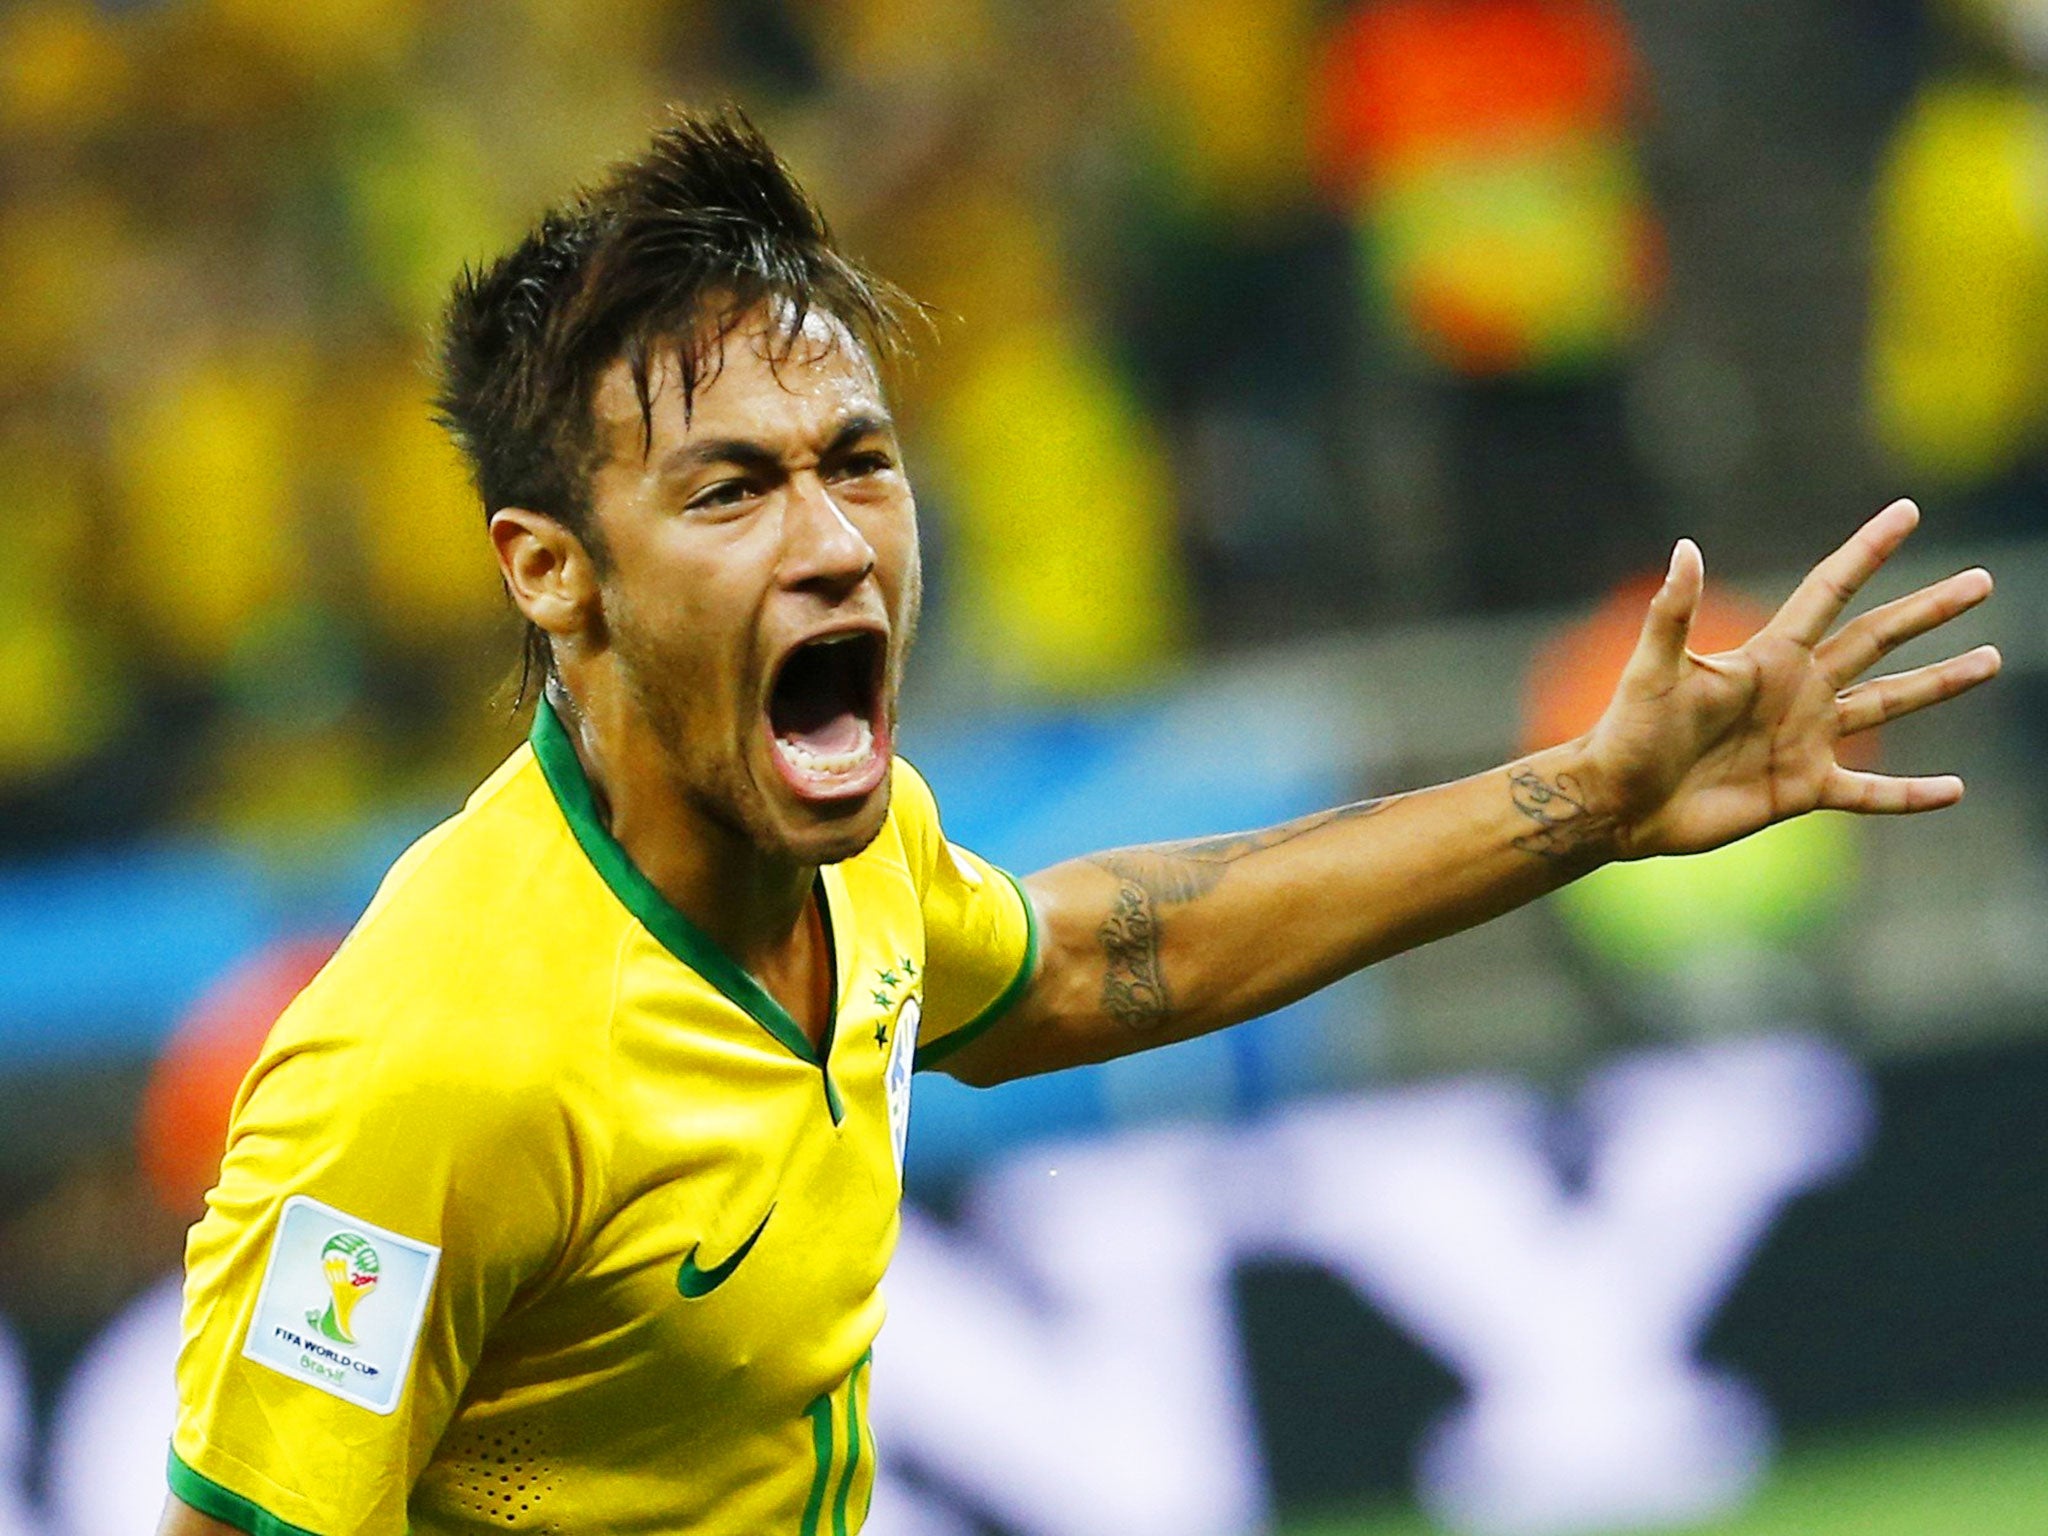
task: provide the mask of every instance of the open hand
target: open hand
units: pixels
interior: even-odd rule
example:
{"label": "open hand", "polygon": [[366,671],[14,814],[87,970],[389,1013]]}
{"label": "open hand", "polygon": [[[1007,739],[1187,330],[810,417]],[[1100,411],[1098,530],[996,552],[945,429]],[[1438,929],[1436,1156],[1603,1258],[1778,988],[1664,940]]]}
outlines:
{"label": "open hand", "polygon": [[1918,525],[1918,508],[1903,499],[1887,507],[1809,573],[1762,631],[1737,650],[1705,657],[1689,651],[1685,641],[1705,583],[1702,556],[1691,540],[1680,541],[1613,700],[1586,742],[1589,768],[1613,817],[1621,857],[1705,851],[1814,808],[1887,815],[1940,809],[1962,798],[1963,782],[1955,776],[1901,777],[1849,769],[1836,759],[1839,741],[1970,690],[1998,673],[2002,658],[1989,644],[1916,669],[1857,683],[1857,678],[1893,649],[1978,605],[1993,589],[1989,572],[1972,568],[1875,609],[1828,633],[1851,599]]}

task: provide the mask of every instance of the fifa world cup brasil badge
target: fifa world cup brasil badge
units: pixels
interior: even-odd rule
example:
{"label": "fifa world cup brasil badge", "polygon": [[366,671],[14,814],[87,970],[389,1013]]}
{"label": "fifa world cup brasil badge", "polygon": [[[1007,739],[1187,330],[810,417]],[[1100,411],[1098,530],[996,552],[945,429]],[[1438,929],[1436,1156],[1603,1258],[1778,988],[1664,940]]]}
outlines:
{"label": "fifa world cup brasil badge", "polygon": [[350,1327],[354,1310],[377,1286],[381,1268],[378,1252],[363,1237],[351,1232],[340,1232],[329,1239],[321,1251],[322,1264],[331,1299],[324,1312],[308,1312],[306,1321],[328,1339],[351,1345],[358,1343]]}
{"label": "fifa world cup brasil badge", "polygon": [[[284,1200],[242,1355],[299,1382],[382,1415],[398,1407],[432,1294],[440,1250],[436,1246],[378,1226],[300,1193]],[[359,1309],[374,1290],[381,1296],[366,1314]]]}

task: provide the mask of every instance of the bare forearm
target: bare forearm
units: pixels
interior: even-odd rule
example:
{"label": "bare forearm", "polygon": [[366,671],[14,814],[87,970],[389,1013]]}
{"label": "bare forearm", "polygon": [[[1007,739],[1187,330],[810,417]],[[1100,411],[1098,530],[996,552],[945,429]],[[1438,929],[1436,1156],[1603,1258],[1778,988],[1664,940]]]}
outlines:
{"label": "bare forearm", "polygon": [[1339,808],[1258,832],[1107,852],[1047,869],[1025,882],[1041,917],[1042,957],[1039,975],[1015,1015],[963,1064],[963,1075],[988,1082],[1108,1058],[1206,1032],[1269,1011],[1393,953],[1476,924],[1549,891],[1604,859],[1609,828],[1591,804],[1577,769],[1578,750],[1568,746],[1448,785]]}
{"label": "bare forearm", "polygon": [[1886,508],[1811,572],[1768,623],[1735,651],[1698,656],[1687,645],[1705,583],[1698,546],[1680,540],[1608,708],[1585,739],[1467,780],[1239,836],[1116,851],[1052,868],[1026,882],[1042,920],[1042,963],[1012,1018],[950,1057],[949,1070],[983,1083],[1111,1057],[1207,1031],[1279,1006],[1379,958],[1485,920],[1550,890],[1611,856],[1701,853],[1813,809],[1906,815],[1956,804],[1964,788],[1954,775],[1894,777],[1844,767],[1836,750],[1843,740],[1968,691],[1998,673],[2001,658],[1989,645],[1890,676],[1855,681],[1892,650],[1981,603],[1992,591],[1987,571],[1967,570],[1834,627],[1846,604],[1918,523],[1918,510],[1903,500]]}

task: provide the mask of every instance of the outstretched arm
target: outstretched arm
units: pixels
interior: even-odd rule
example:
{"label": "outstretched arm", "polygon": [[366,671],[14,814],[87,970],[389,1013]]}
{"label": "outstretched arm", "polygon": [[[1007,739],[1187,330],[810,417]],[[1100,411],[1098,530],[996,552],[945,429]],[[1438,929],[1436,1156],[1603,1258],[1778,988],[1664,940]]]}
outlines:
{"label": "outstretched arm", "polygon": [[1973,607],[1991,593],[1989,574],[1968,570],[1830,630],[1849,600],[1917,525],[1917,509],[1906,501],[1889,506],[1811,573],[1760,633],[1736,652],[1699,657],[1685,643],[1705,580],[1698,549],[1681,541],[1610,707],[1588,736],[1469,779],[1328,811],[1258,832],[1107,852],[1047,869],[1025,881],[1042,925],[1040,969],[1011,1017],[946,1064],[968,1082],[993,1082],[1113,1057],[1206,1032],[1269,1011],[1384,957],[1497,916],[1611,860],[1703,851],[1814,808],[1881,814],[1936,810],[1961,798],[1960,779],[1883,776],[1842,767],[1837,742],[1967,690],[1996,674],[2000,656],[1988,645],[1922,668],[1858,684],[1853,681],[1894,648]]}

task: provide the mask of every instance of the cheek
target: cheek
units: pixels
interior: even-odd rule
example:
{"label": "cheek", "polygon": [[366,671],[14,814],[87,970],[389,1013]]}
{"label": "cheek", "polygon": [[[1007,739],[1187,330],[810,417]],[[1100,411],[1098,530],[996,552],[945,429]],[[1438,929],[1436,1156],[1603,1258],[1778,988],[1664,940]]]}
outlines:
{"label": "cheek", "polygon": [[746,600],[739,574],[752,556],[745,538],[724,529],[686,527],[678,524],[651,536],[618,563],[612,575],[620,600],[641,632],[660,635],[670,649],[714,649],[717,638],[737,626]]}
{"label": "cheek", "polygon": [[914,505],[906,505],[902,511],[880,520],[866,535],[874,548],[897,618],[914,622],[921,600],[921,553]]}
{"label": "cheek", "polygon": [[747,653],[749,627],[731,613],[736,601],[708,581],[673,575],[661,580],[620,583],[608,597],[613,644],[640,675],[643,686],[652,685],[672,697],[678,709],[689,714],[731,698]]}
{"label": "cheek", "polygon": [[897,622],[906,648],[914,637],[921,612],[922,585],[921,564],[914,551],[908,566],[897,603]]}

